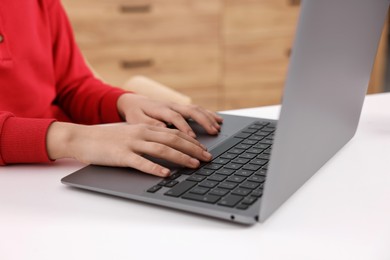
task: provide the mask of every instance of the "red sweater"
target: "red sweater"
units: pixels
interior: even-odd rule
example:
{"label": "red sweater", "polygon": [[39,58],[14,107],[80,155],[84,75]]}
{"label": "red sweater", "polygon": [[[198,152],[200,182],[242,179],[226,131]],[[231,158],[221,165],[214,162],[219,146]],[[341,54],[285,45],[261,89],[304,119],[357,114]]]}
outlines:
{"label": "red sweater", "polygon": [[55,120],[89,124],[116,122],[121,121],[117,111],[116,102],[123,91],[105,84],[94,77],[86,65],[80,52],[75,43],[70,24],[62,7],[59,0],[0,0],[0,165],[15,163],[44,162],[50,161],[46,149],[46,134],[49,126]]}

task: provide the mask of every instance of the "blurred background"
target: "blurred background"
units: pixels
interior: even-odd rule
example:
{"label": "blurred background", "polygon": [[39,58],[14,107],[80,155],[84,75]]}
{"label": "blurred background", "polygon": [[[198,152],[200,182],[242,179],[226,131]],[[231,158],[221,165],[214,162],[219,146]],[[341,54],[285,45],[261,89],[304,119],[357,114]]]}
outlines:
{"label": "blurred background", "polygon": [[[193,102],[215,111],[276,104],[280,103],[290,55],[293,51],[292,46],[301,0],[62,0],[75,31],[76,39],[89,64],[100,77],[112,85],[121,86],[130,78],[137,75],[144,75],[162,83],[192,98]],[[388,56],[388,23],[386,23],[375,63],[369,88],[369,93],[377,93],[390,90],[390,75],[387,64]]]}

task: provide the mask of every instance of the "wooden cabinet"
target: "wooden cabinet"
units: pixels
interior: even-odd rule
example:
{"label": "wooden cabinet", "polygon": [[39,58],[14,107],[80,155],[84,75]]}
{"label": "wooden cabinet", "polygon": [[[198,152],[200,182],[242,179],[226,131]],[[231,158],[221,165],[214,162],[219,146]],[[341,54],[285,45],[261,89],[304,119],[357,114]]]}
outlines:
{"label": "wooden cabinet", "polygon": [[220,106],[220,99],[218,95],[221,85],[221,55],[219,31],[220,23],[221,2],[217,0],[210,1],[196,0],[99,0],[92,1],[84,0],[64,0],[63,3],[66,8],[75,31],[77,41],[86,58],[93,68],[103,79],[111,84],[119,86],[132,76],[143,75],[158,81],[192,97],[195,103],[217,110]]}
{"label": "wooden cabinet", "polygon": [[[192,97],[194,102],[213,110],[269,105],[280,103],[299,11],[299,0],[93,0],[62,0],[74,28],[77,41],[88,61],[102,78],[113,85],[121,85],[130,77],[136,75],[145,75]],[[380,92],[383,82],[387,41],[384,36],[379,52],[369,92]]]}
{"label": "wooden cabinet", "polygon": [[224,72],[224,86],[225,90],[224,101],[225,108],[248,107],[275,104],[280,103],[286,73],[298,15],[300,7],[285,0],[226,0],[225,10],[223,19],[224,29],[223,34],[225,51],[224,60],[225,71]]}

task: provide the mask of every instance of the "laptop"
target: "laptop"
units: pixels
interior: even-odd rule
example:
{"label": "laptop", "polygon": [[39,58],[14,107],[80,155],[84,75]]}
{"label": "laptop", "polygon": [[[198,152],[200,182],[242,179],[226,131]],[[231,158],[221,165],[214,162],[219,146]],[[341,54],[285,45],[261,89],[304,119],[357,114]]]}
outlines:
{"label": "laptop", "polygon": [[264,221],[278,208],[337,152],[352,138],[356,130],[381,34],[389,6],[389,0],[303,0],[294,44],[287,77],[280,116],[278,121],[249,117],[227,115],[223,114],[224,122],[221,132],[218,136],[209,136],[196,124],[192,124],[200,142],[207,146],[214,158],[212,162],[203,164],[198,169],[192,170],[171,165],[173,175],[164,179],[142,173],[130,168],[119,168],[90,165],[63,178],[62,183],[75,187],[208,216],[245,224],[251,224]]}

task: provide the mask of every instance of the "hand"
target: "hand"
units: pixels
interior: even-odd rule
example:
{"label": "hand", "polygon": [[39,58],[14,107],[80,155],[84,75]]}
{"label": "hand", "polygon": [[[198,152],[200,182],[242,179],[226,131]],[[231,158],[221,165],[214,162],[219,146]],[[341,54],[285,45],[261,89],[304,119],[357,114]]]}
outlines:
{"label": "hand", "polygon": [[211,160],[211,154],[207,152],[205,147],[196,140],[178,130],[161,127],[140,124],[132,125],[126,123],[88,126],[67,123],[55,122],[49,128],[47,136],[47,148],[48,154],[51,159],[69,158],[74,158],[84,163],[110,166],[131,167],[147,173],[163,177],[169,176],[170,170],[146,159],[141,155],[149,155],[156,158],[160,158],[190,168],[196,168],[201,164],[199,160],[206,161]]}
{"label": "hand", "polygon": [[139,95],[133,94],[123,94],[118,100],[117,104],[118,110],[121,115],[130,124],[139,123],[163,127],[166,123],[174,125],[176,128],[192,137],[197,137],[185,119],[193,119],[198,123],[210,134],[217,134],[220,130],[223,119],[218,115],[198,106],[192,105],[183,105],[172,103],[167,103],[159,101],[155,101]]}

